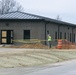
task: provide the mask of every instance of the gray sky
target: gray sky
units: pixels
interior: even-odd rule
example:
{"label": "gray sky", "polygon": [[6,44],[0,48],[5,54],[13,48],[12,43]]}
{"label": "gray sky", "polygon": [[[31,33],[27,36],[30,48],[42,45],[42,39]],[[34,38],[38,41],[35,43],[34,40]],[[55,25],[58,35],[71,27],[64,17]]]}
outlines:
{"label": "gray sky", "polygon": [[60,15],[61,20],[67,22],[76,24],[76,0],[17,0],[15,1],[19,2],[20,6],[21,4],[24,9],[24,12],[34,14],[43,16],[48,17],[55,19],[56,19],[57,15]]}

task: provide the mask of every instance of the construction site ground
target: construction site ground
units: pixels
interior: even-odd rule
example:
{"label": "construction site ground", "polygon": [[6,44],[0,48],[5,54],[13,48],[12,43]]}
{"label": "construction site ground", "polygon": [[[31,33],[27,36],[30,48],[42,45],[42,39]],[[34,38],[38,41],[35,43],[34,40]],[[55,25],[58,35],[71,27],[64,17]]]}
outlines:
{"label": "construction site ground", "polygon": [[29,67],[38,66],[42,66],[56,63],[65,61],[69,60],[76,59],[76,49],[65,49],[67,50],[61,49],[32,49],[18,48],[0,48],[0,68],[9,68],[24,67]]}

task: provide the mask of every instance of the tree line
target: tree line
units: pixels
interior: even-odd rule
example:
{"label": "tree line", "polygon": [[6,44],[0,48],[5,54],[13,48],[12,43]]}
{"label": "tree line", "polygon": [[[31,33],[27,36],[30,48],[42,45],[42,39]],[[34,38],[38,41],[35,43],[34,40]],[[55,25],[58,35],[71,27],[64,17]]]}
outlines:
{"label": "tree line", "polygon": [[21,5],[17,2],[14,0],[0,0],[0,14],[9,13],[9,12],[18,11],[22,11],[23,9]]}

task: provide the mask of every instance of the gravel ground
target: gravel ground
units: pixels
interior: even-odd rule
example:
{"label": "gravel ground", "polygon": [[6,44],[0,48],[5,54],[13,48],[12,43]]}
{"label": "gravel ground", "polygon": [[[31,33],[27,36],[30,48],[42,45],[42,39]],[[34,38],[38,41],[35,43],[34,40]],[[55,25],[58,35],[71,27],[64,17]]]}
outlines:
{"label": "gravel ground", "polygon": [[51,49],[23,49],[9,48],[0,48],[0,68],[10,68],[25,67],[40,66],[42,66],[55,63],[60,62],[67,60],[76,59],[76,50],[74,49],[65,50]]}

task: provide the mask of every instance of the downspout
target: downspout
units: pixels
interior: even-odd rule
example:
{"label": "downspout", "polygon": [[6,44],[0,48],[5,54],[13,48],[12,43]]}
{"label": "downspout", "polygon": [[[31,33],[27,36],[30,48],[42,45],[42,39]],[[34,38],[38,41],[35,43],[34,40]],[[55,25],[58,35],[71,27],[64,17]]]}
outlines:
{"label": "downspout", "polygon": [[58,25],[58,39],[60,39],[59,35],[60,31],[60,25]]}
{"label": "downspout", "polygon": [[[45,40],[46,40],[48,39],[46,37],[47,35],[46,33],[47,29],[47,24],[50,22],[46,22],[45,25]],[[45,41],[45,46],[46,44],[46,42],[47,41]]]}
{"label": "downspout", "polygon": [[72,26],[72,44],[74,42],[73,37],[74,37],[73,34],[73,30],[74,28]]}
{"label": "downspout", "polygon": [[[45,40],[46,40],[46,26],[47,24],[45,22]],[[46,45],[46,41],[45,41],[45,45]]]}

